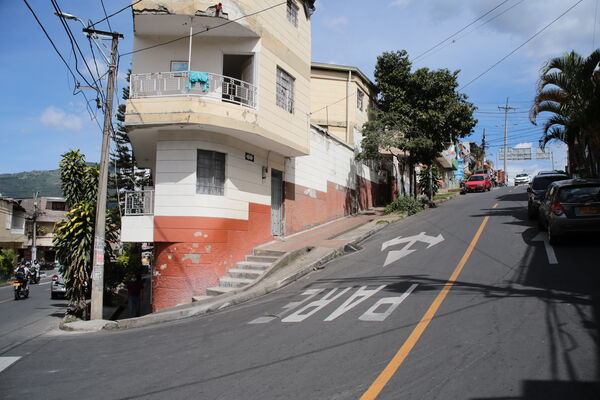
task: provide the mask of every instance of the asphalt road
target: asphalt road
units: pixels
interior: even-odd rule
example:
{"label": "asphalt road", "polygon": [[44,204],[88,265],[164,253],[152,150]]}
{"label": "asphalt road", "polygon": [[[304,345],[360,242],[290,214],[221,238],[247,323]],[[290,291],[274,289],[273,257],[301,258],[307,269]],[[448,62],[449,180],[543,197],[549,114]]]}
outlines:
{"label": "asphalt road", "polygon": [[15,301],[12,286],[0,287],[0,355],[19,345],[39,336],[57,327],[64,314],[67,305],[65,300],[50,300],[50,281],[53,271],[43,271],[48,277],[42,277],[39,284],[30,284],[30,298]]}
{"label": "asphalt road", "polygon": [[0,373],[1,398],[90,399],[423,399],[545,399],[599,399],[599,284],[598,239],[578,239],[555,248],[545,244],[534,223],[526,219],[526,196],[523,188],[504,188],[485,193],[465,195],[384,229],[361,244],[362,250],[341,257],[291,285],[256,300],[211,315],[136,330],[87,334],[44,335],[1,353],[0,357],[22,357]]}

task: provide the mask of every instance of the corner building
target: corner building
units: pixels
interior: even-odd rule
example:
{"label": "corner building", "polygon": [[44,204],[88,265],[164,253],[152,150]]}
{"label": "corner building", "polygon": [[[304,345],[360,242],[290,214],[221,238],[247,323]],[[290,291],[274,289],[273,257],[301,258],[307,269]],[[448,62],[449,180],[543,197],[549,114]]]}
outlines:
{"label": "corner building", "polygon": [[133,6],[135,40],[125,123],[138,165],[152,171],[154,187],[126,194],[126,207],[122,225],[122,241],[127,242],[154,242],[152,289],[153,311],[192,301],[192,296],[202,295],[257,246],[272,240],[351,213],[356,210],[356,169],[353,147],[316,126],[310,121],[311,51],[310,16],[314,10],[314,1],[289,0],[287,4],[271,0],[208,1],[192,0],[145,0]]}

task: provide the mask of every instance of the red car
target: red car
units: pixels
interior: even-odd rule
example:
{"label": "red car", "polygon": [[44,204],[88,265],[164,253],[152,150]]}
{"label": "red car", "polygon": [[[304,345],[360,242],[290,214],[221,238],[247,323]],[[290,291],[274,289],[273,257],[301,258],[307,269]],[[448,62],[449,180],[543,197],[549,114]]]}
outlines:
{"label": "red car", "polygon": [[491,181],[490,177],[486,174],[475,174],[471,176],[467,180],[464,185],[465,191],[470,192],[480,191],[491,190]]}

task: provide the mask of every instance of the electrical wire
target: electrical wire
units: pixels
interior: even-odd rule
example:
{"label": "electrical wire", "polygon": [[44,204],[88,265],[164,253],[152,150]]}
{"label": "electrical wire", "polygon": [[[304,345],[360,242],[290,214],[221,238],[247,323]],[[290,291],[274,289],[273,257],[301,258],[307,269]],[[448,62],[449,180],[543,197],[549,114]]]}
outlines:
{"label": "electrical wire", "polygon": [[548,28],[578,5],[585,0],[579,0],[571,6],[565,11],[556,18],[533,35],[520,45],[514,49],[491,66],[459,89],[459,90],[463,90],[470,85],[486,74],[517,51],[528,43]]}
{"label": "electrical wire", "polygon": [[122,54],[122,56],[132,55],[139,52],[148,50],[165,45],[173,43],[177,41],[185,39],[196,36],[221,27],[238,21],[245,18],[253,16],[280,6],[288,3],[287,0],[268,7],[246,15],[243,15],[233,20],[229,20],[223,24],[217,25],[213,27],[207,27],[205,30],[194,33],[191,35],[182,36],[171,40],[146,47]]}
{"label": "electrical wire", "polygon": [[504,0],[488,11],[471,22],[448,37],[439,42],[427,50],[416,56],[413,60],[413,62],[417,60],[427,54],[455,36],[459,34],[492,12],[506,3],[511,0]]}
{"label": "electrical wire", "polygon": [[[102,19],[96,22],[89,25],[89,28],[93,28],[96,25],[102,22],[107,21],[112,17],[122,12],[127,9],[132,7],[141,2],[143,0],[139,0],[117,11],[110,15],[106,16]],[[105,13],[106,15],[106,10]],[[110,28],[110,23],[109,26]]]}
{"label": "electrical wire", "polygon": [[[108,25],[110,31],[112,32],[112,29],[108,15],[105,7],[104,0],[100,0],[101,5],[105,16],[105,19]],[[125,8],[125,9],[130,7],[133,5],[130,5]],[[92,24],[89,24],[87,25],[92,26]]]}

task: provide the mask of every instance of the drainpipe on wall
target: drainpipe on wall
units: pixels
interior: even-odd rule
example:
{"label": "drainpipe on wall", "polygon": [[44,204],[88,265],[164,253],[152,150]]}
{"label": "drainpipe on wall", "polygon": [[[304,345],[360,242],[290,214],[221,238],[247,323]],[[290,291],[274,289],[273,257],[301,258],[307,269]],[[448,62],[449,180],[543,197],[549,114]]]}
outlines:
{"label": "drainpipe on wall", "polygon": [[352,76],[352,71],[349,70],[348,73],[347,85],[346,106],[346,138],[345,142],[348,144],[351,142],[349,141],[350,135],[350,88]]}

